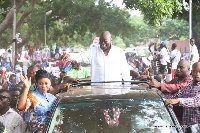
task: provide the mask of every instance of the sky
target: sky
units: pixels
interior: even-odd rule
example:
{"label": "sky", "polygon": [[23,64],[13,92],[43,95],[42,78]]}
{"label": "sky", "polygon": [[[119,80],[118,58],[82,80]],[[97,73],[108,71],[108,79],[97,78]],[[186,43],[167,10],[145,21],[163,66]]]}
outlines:
{"label": "sky", "polygon": [[[114,4],[121,8],[125,8],[125,5],[121,3],[123,3],[123,0],[113,0],[113,4]],[[135,15],[140,16],[140,11],[138,10],[130,10],[131,15]],[[110,2],[112,0],[105,0],[106,2]]]}

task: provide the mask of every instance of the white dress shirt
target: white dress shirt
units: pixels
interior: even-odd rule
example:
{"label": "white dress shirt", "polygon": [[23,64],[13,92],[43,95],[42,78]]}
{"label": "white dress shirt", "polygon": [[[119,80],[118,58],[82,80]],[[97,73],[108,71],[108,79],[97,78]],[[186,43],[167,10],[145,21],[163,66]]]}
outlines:
{"label": "white dress shirt", "polygon": [[6,113],[0,116],[0,122],[2,122],[5,126],[7,133],[25,133],[25,124],[23,118],[15,111],[11,108],[6,112]]}
{"label": "white dress shirt", "polygon": [[195,44],[192,46],[191,44],[191,53],[189,54],[193,55],[193,59],[191,60],[192,64],[196,62],[198,62],[199,58],[199,55],[198,50]]}
{"label": "white dress shirt", "polygon": [[179,50],[175,49],[172,51],[171,50],[170,56],[172,60],[173,58],[172,63],[172,68],[173,70],[178,68],[177,67],[177,66],[180,60],[181,56],[181,54]]}
{"label": "white dress shirt", "polygon": [[160,56],[164,56],[162,57],[164,58],[160,59],[160,63],[163,65],[167,65],[167,62],[169,62],[169,55],[167,49],[164,47],[163,47],[160,52]]}
{"label": "white dress shirt", "polygon": [[105,56],[104,52],[101,50],[100,45],[95,45],[91,47],[86,51],[81,53],[74,53],[70,54],[70,58],[71,60],[75,60],[78,62],[82,62],[86,63],[91,64],[91,82],[95,82],[114,81],[122,81],[122,79],[125,81],[130,81],[131,77],[130,76],[130,72],[126,59],[124,51],[120,48],[113,45],[111,45],[111,48],[107,56]]}

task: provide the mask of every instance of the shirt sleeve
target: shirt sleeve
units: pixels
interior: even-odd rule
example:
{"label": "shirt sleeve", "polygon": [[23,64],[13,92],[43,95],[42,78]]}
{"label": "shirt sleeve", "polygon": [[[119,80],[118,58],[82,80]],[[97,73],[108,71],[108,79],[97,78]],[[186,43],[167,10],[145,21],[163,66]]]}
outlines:
{"label": "shirt sleeve", "polygon": [[25,105],[25,109],[21,111],[23,112],[27,112],[27,111],[31,105],[36,106],[37,102],[37,98],[36,97],[31,94],[33,93],[28,93]]}
{"label": "shirt sleeve", "polygon": [[182,88],[187,85],[187,83],[177,84],[171,84],[161,83],[161,90],[162,92],[175,93],[177,92]]}
{"label": "shirt sleeve", "polygon": [[72,60],[76,60],[78,62],[90,64],[91,63],[91,59],[92,53],[93,52],[92,48],[89,48],[87,51],[79,53],[72,53],[70,54],[70,58],[68,59]]}
{"label": "shirt sleeve", "polygon": [[179,105],[179,106],[188,107],[199,107],[200,105],[200,94],[194,97],[186,98],[177,98],[180,100]]}
{"label": "shirt sleeve", "polygon": [[187,78],[187,79],[178,84],[173,83],[176,81],[173,81],[177,79],[173,79],[172,81],[165,83],[161,83],[161,92],[174,93],[178,92],[178,91],[184,87],[189,84],[189,82],[193,79],[191,78]]}

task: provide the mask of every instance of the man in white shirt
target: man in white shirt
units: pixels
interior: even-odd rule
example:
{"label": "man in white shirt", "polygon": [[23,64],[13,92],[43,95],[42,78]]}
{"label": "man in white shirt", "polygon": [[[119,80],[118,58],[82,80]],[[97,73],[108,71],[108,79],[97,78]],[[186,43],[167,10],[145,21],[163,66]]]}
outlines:
{"label": "man in white shirt", "polygon": [[91,47],[86,51],[81,53],[71,53],[70,55],[70,59],[72,60],[76,60],[77,62],[81,62],[90,63],[91,65],[91,82],[95,82],[114,81],[122,81],[122,79],[125,81],[130,81],[131,77],[130,76],[130,70],[129,70],[124,51],[120,48],[113,45],[112,44],[112,40],[111,35],[109,31],[103,31],[100,36],[100,37],[99,41],[100,45],[95,45]]}
{"label": "man in white shirt", "polygon": [[175,70],[176,69],[181,57],[181,55],[180,51],[176,49],[177,45],[176,43],[173,43],[171,49],[172,51],[170,53],[170,60],[172,64],[172,69]]}
{"label": "man in white shirt", "polygon": [[191,67],[196,61],[197,63],[199,59],[199,55],[198,50],[195,44],[195,40],[196,39],[192,38],[190,40],[191,47],[190,56]]}
{"label": "man in white shirt", "polygon": [[160,70],[162,74],[163,72],[166,68],[168,62],[170,62],[169,59],[169,55],[167,49],[166,44],[163,40],[160,45],[161,50],[160,53],[160,61],[161,65],[160,63]]}
{"label": "man in white shirt", "polygon": [[1,89],[0,92],[0,122],[1,122],[5,125],[7,132],[8,133],[25,133],[25,124],[22,117],[15,111],[9,106],[11,101],[11,96],[9,90],[3,89]]}

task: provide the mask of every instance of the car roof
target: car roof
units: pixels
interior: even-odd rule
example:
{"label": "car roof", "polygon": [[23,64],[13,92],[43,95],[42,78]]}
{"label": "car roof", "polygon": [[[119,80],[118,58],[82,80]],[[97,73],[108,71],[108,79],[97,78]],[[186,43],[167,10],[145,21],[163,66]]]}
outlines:
{"label": "car roof", "polygon": [[136,101],[140,100],[141,101],[149,100],[150,101],[162,101],[161,97],[158,95],[158,91],[156,90],[157,91],[148,88],[150,87],[146,84],[135,84],[131,85],[113,86],[83,86],[71,87],[67,92],[61,93],[60,92],[60,97],[62,97],[62,101],[61,99],[60,103],[69,103],[89,101],[106,100],[110,99],[111,100],[117,99],[118,100],[133,99]]}

